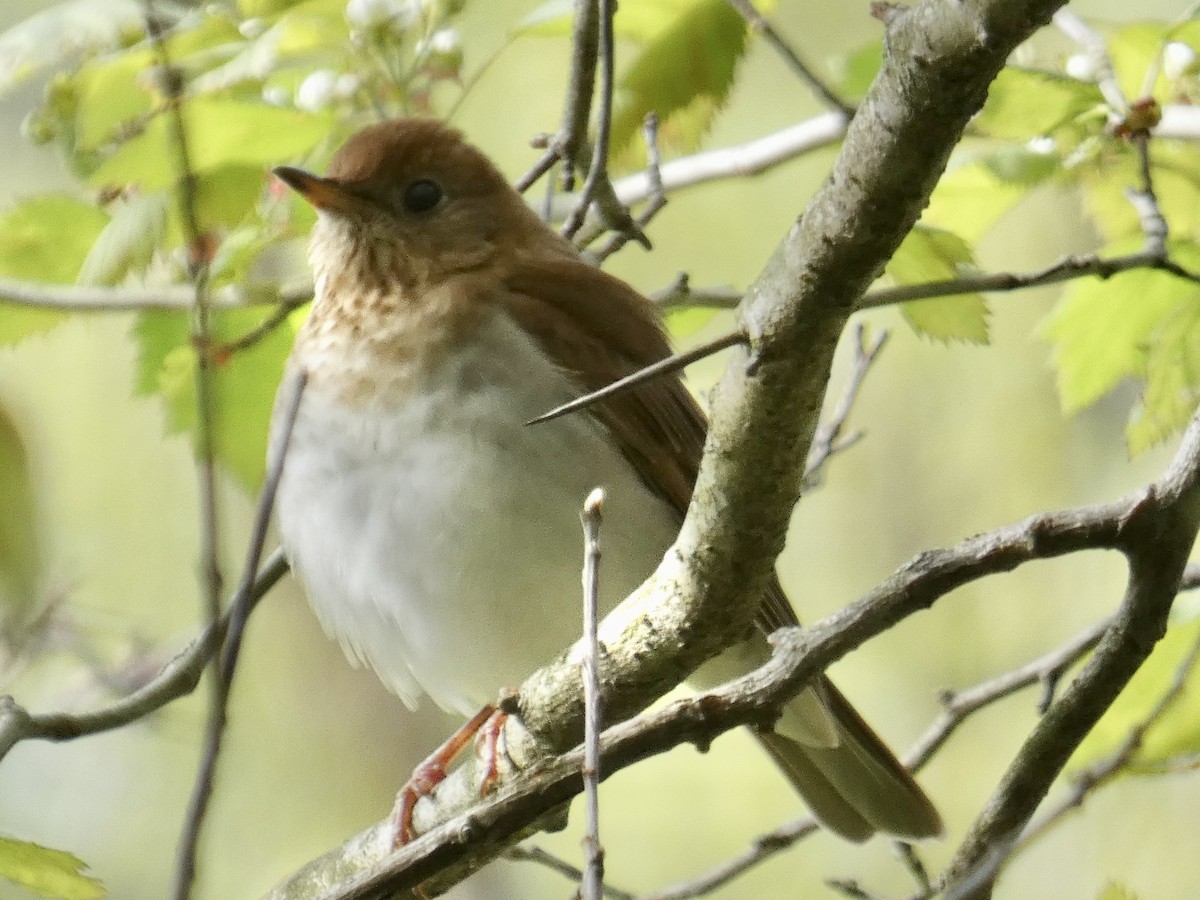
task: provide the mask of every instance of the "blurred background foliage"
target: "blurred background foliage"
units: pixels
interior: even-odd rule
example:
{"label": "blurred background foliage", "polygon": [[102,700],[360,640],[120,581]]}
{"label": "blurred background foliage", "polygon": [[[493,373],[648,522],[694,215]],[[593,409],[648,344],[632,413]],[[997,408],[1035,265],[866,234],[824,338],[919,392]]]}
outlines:
{"label": "blurred background foliage", "polygon": [[[815,620],[854,599],[915,553],[1049,508],[1108,500],[1153,478],[1169,454],[1162,444],[1194,410],[1199,382],[1197,286],[1147,271],[1015,294],[931,300],[862,315],[871,330],[896,329],[850,423],[867,433],[799,506],[780,570],[804,619]],[[349,132],[384,113],[447,115],[516,179],[537,157],[529,138],[557,128],[568,64],[564,1],[245,0],[228,4],[164,5],[171,61],[182,70],[201,224],[213,238],[212,287],[238,287],[260,304],[215,314],[215,339],[228,343],[275,316],[266,338],[224,356],[217,371],[223,558],[231,579],[242,559],[274,385],[303,310],[281,317],[270,301],[305,275],[300,256],[312,213],[270,181],[269,167],[286,162],[319,169]],[[187,312],[63,312],[1,303],[0,316],[0,687],[34,710],[90,707],[141,684],[196,631],[200,604],[191,345]],[[186,261],[161,79],[136,1],[82,0],[55,5],[9,0],[0,24],[25,23],[0,39],[0,276],[60,284],[155,286],[185,281]],[[322,636],[296,587],[288,581],[262,605],[251,625],[214,807],[204,835],[200,897],[256,897],[288,871],[385,815],[406,773],[454,722],[434,709],[411,715]],[[1137,160],[1127,142],[1110,134],[1091,62],[1059,34],[1040,34],[1001,76],[921,223],[888,266],[886,281],[906,285],[980,270],[1032,270],[1078,252],[1135,250],[1141,231],[1123,190],[1136,184]],[[20,744],[0,766],[0,835],[74,853],[116,898],[163,897],[200,744],[204,691],[129,729],[62,745]],[[966,685],[1046,652],[1112,609],[1124,585],[1120,558],[1096,553],[1036,564],[965,588],[844,660],[834,675],[873,723],[901,750],[938,714],[938,690]],[[819,102],[721,0],[642,0],[622,4],[618,27],[621,85],[615,111],[616,166],[631,171],[645,158],[637,131],[647,109],[660,112],[665,155],[740,143],[822,112]],[[1192,898],[1200,871],[1191,847],[1200,801],[1198,779],[1160,769],[1199,748],[1195,691],[1154,730],[1136,769],[1016,858],[997,896],[1095,898],[1119,884],[1141,898]],[[720,739],[704,757],[687,748],[613,776],[601,791],[608,873],[613,883],[640,892],[695,875],[801,811],[787,786],[740,733]],[[650,227],[655,251],[625,250],[608,267],[649,294],[687,271],[693,285],[747,285],[829,168],[835,149],[816,151],[761,175],[680,191]],[[1125,94],[1187,104],[1195,95],[1200,26],[1178,1],[1140,4],[1137,23],[1117,0],[1089,0],[1077,9],[1104,32]],[[921,776],[956,836],[968,825],[1036,717],[1036,692],[1025,692],[973,718]],[[824,879],[849,877],[891,896],[912,892],[909,877],[884,840],[859,848],[821,834],[726,887],[720,897],[825,897]],[[860,97],[878,63],[880,28],[864,4],[779,2],[759,6],[832,83]],[[1155,179],[1179,260],[1200,267],[1200,157],[1193,142],[1154,141]],[[1174,632],[1077,757],[1081,767],[1115,748],[1171,680],[1197,629],[1184,598]],[[455,891],[458,897],[562,897],[571,886],[532,865],[499,863]],[[729,328],[726,312],[674,318],[683,343]],[[538,843],[577,859],[577,824]],[[699,394],[721,371],[719,358],[690,370]],[[18,846],[0,842],[0,878],[22,865]],[[933,871],[945,864],[953,840],[920,848]],[[71,858],[53,856],[46,868],[73,871]]]}

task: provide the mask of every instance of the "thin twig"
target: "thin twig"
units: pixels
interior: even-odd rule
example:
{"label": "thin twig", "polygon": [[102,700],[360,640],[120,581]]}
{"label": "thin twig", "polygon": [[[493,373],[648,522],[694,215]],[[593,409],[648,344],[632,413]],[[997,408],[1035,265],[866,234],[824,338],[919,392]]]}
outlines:
{"label": "thin twig", "polygon": [[235,353],[252,347],[272,332],[286,320],[295,308],[281,303],[259,324],[234,340],[220,344],[215,348],[214,353],[218,358],[222,355]]}
{"label": "thin twig", "polygon": [[855,114],[855,107],[843,99],[828,85],[802,60],[794,49],[759,11],[750,0],[728,0],[729,4],[742,16],[752,31],[759,33],[784,61],[792,71],[818,95],[824,103],[849,118]]}
{"label": "thin twig", "polygon": [[892,844],[905,867],[911,874],[918,887],[918,896],[925,897],[931,895],[933,891],[933,886],[926,867],[912,843],[897,840]]}
{"label": "thin twig", "polygon": [[855,322],[854,330],[855,354],[851,373],[836,405],[829,416],[821,420],[810,448],[804,475],[804,489],[811,489],[819,484],[823,468],[832,456],[848,448],[861,439],[861,432],[842,437],[843,430],[867,376],[890,335],[885,329],[868,345],[865,336],[865,325],[861,322]]}
{"label": "thin twig", "polygon": [[1131,135],[1130,139],[1134,146],[1139,160],[1139,187],[1126,189],[1126,196],[1137,212],[1145,241],[1144,251],[1166,259],[1168,250],[1166,244],[1169,234],[1169,226],[1161,210],[1154,190],[1151,158],[1150,153],[1150,136],[1148,132],[1140,131]]}
{"label": "thin twig", "polygon": [[1050,707],[1048,699],[1053,697],[1053,689],[1065,671],[1093,649],[1111,624],[1110,620],[1104,620],[1089,627],[1062,646],[1020,667],[985,680],[971,687],[957,691],[945,691],[940,698],[943,711],[922,736],[904,756],[905,765],[915,772],[923,768],[957,728],[972,714],[997,701],[1038,683],[1046,686],[1038,707],[1040,714]]}
{"label": "thin twig", "polygon": [[[651,112],[646,115],[642,129],[647,152],[647,161],[646,172],[651,188],[651,194],[648,202],[635,219],[638,227],[643,233],[650,222],[667,204],[667,199],[663,188],[661,176],[661,158],[658,140],[658,130],[659,120],[655,113]],[[585,255],[598,265],[626,245],[633,235],[627,230],[613,231],[604,247]],[[580,246],[585,246],[590,242],[581,237],[576,243]]]}
{"label": "thin twig", "polygon": [[560,160],[564,163],[563,177],[566,188],[571,190],[575,163],[585,143],[595,80],[595,74],[599,53],[599,10],[596,0],[576,0],[572,36],[572,55],[570,75],[565,98],[562,122],[558,132],[549,142],[544,154],[514,186],[522,193],[550,170]]}
{"label": "thin twig", "polygon": [[[151,288],[127,286],[112,287],[77,285],[52,285],[0,277],[0,301],[23,306],[87,313],[98,313],[153,310],[174,311],[188,311],[194,307],[195,287],[175,285]],[[209,292],[209,309],[231,309],[278,304],[293,309],[311,301],[313,293],[312,284],[288,285],[278,291],[247,289],[240,285],[230,285]]]}
{"label": "thin twig", "polygon": [[[192,692],[199,682],[205,668],[216,653],[228,623],[228,612],[215,627],[206,629],[183,650],[166,664],[158,675],[136,691],[100,709],[81,713],[30,713],[9,697],[0,697],[0,760],[19,742],[26,740],[66,741],[110,731],[146,717],[163,706]],[[248,594],[256,602],[288,572],[288,564],[282,550],[276,550],[265,562]]]}
{"label": "thin twig", "polygon": [[740,343],[745,343],[747,338],[741,330],[731,332],[685,352],[674,354],[658,362],[645,367],[602,388],[570,401],[528,421],[525,425],[537,425],[586,408],[618,394],[626,392],[656,377],[676,372],[697,361]]}
{"label": "thin twig", "polygon": [[307,378],[304,370],[298,370],[284,386],[284,390],[291,389],[283,413],[282,424],[256,511],[242,577],[231,604],[223,651],[214,666],[216,682],[220,687],[209,714],[201,763],[195,779],[178,848],[172,896],[178,900],[189,897],[194,883],[199,839],[215,783],[216,766],[220,755],[227,718],[229,697],[243,632],[254,603],[252,592],[278,486]]}
{"label": "thin twig", "polygon": [[607,164],[609,151],[614,87],[615,52],[612,20],[616,10],[615,0],[597,0],[599,6],[598,39],[600,71],[600,98],[597,113],[596,138],[586,178],[574,207],[561,228],[564,237],[571,238],[579,231],[594,200],[602,219],[609,228],[627,234],[650,250],[649,240],[616,195],[609,178]]}
{"label": "thin twig", "polygon": [[157,58],[171,130],[171,143],[176,156],[178,183],[177,199],[187,245],[188,273],[194,296],[191,338],[197,359],[195,382],[196,402],[196,450],[198,462],[201,518],[201,565],[205,580],[206,617],[211,628],[219,619],[223,577],[219,557],[219,522],[215,469],[215,399],[213,361],[210,351],[212,331],[208,284],[210,249],[200,228],[196,192],[196,176],[191,160],[189,140],[183,116],[184,94],[183,76],[169,58],[162,30],[151,0],[147,0],[145,12],[146,29]]}
{"label": "thin twig", "polygon": [[[539,847],[526,845],[522,845],[511,849],[505,854],[505,858],[515,861],[531,862],[542,866],[563,876],[574,883],[579,883],[583,877],[583,872],[577,867]],[[605,884],[602,888],[603,896],[612,900],[638,900],[633,894]]]}
{"label": "thin twig", "polygon": [[927,298],[984,291],[1007,292],[1066,281],[1085,276],[1094,276],[1105,279],[1120,273],[1140,269],[1158,269],[1195,283],[1200,283],[1200,274],[1156,253],[1143,250],[1131,254],[1106,258],[1093,255],[1067,257],[1042,269],[1026,273],[1000,273],[887,288],[868,292],[862,300],[861,308],[875,308]]}
{"label": "thin twig", "polygon": [[789,848],[799,841],[819,831],[820,827],[812,817],[806,817],[784,825],[768,833],[755,838],[751,846],[737,856],[730,859],[698,878],[637,898],[637,900],[686,900],[709,895],[767,859]]}
{"label": "thin twig", "polygon": [[704,308],[719,310],[735,310],[743,298],[743,292],[727,287],[696,289],[690,285],[690,279],[687,273],[680,272],[672,284],[652,294],[650,298],[660,310],[665,312],[677,309]]}
{"label": "thin twig", "polygon": [[582,669],[585,711],[584,724],[584,755],[582,772],[586,814],[586,831],[583,840],[585,865],[581,886],[582,900],[601,900],[604,877],[604,852],[599,835],[600,734],[603,728],[602,700],[599,672],[601,650],[598,637],[599,607],[599,568],[601,555],[600,536],[604,498],[604,489],[596,488],[589,495],[582,509],[581,518],[584,534],[583,597],[583,647]]}
{"label": "thin twig", "polygon": [[1071,812],[1081,807],[1089,796],[1121,774],[1133,760],[1142,746],[1146,736],[1178,699],[1185,689],[1190,674],[1200,657],[1200,636],[1194,642],[1178,667],[1170,684],[1144,719],[1132,726],[1119,747],[1108,757],[1076,776],[1070,794],[1051,810],[1038,822],[1032,825],[1021,838],[1020,847],[1025,848],[1038,840],[1059,823]]}

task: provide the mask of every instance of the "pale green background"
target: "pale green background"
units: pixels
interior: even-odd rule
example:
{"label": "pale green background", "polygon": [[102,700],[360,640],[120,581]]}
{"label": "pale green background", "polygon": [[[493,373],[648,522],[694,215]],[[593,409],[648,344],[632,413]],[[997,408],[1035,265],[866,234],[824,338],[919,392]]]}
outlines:
{"label": "pale green background", "polygon": [[[1128,460],[1121,433],[1128,395],[1068,420],[1059,414],[1046,347],[1030,336],[1056,293],[1036,291],[995,298],[992,348],[944,347],[914,336],[891,310],[871,314],[871,325],[895,329],[894,340],[868,384],[853,424],[868,430],[865,441],[834,463],[824,486],[801,503],[781,569],[803,618],[812,621],[857,597],[914,554],[1047,508],[1112,499],[1157,474],[1171,448]],[[134,352],[126,316],[80,319],[0,353],[0,401],[18,420],[32,457],[52,588],[67,591],[79,625],[111,662],[129,654],[135,641],[167,655],[195,633],[198,613],[196,490],[189,449],[181,438],[165,436],[158,401],[131,398]],[[395,787],[454,721],[433,711],[409,714],[366,673],[352,671],[320,630],[291,583],[265,601],[250,629],[212,816],[205,831],[201,898],[254,898],[294,867],[387,814]],[[78,853],[119,899],[162,898],[197,757],[205,702],[202,694],[122,732],[61,745],[23,744],[0,767],[0,832]],[[838,682],[897,748],[906,747],[937,712],[937,690],[970,683],[1051,648],[1111,608],[1120,595],[1123,568],[1116,557],[1095,554],[1036,565],[966,588],[862,649],[835,668]],[[602,789],[603,836],[612,883],[642,892],[699,873],[801,811],[784,783],[743,734],[718,740],[706,757],[686,748],[617,775]],[[1200,782],[1178,778],[1118,783],[1011,867],[998,897],[1094,898],[1109,875],[1154,900],[1196,897],[1200,866],[1194,852]],[[653,225],[654,254],[627,249],[610,268],[648,292],[687,270],[696,284],[748,284],[828,168],[831,153],[819,153],[758,178],[680,193]],[[556,126],[566,62],[565,43],[525,40],[503,53],[462,107],[456,121],[515,177],[534,159],[527,138]],[[921,778],[943,810],[950,836],[961,835],[1035,718],[1032,691],[976,718],[957,736]],[[770,862],[718,895],[725,898],[830,897],[822,879],[846,876],[894,897],[912,890],[886,841],[856,847],[823,834]],[[734,144],[814,113],[820,108],[765,46],[754,46],[707,146]],[[1045,190],[1006,219],[982,250],[987,267],[1030,267],[1092,245],[1073,198]],[[782,1],[777,21],[818,64],[879,34],[865,3]],[[37,92],[25,90],[0,104],[0,203],[65,183],[52,152],[23,144],[16,127]],[[78,665],[65,658],[37,667],[11,687],[30,708],[88,707],[107,696]],[[456,892],[455,897],[567,897],[573,887],[528,865],[501,863]],[[480,64],[531,2],[476,3],[464,24],[468,66]],[[227,571],[235,577],[246,538],[250,502],[228,484],[222,494]],[[579,832],[574,818],[570,831],[537,842],[577,860]],[[947,860],[954,841],[929,842],[922,850],[933,872]],[[1125,3],[1081,3],[1080,13],[1125,15]],[[720,371],[719,360],[694,368],[692,383],[702,387]],[[1176,15],[1183,4],[1160,2],[1139,7],[1142,15]],[[11,21],[39,4],[9,1],[0,16]]]}

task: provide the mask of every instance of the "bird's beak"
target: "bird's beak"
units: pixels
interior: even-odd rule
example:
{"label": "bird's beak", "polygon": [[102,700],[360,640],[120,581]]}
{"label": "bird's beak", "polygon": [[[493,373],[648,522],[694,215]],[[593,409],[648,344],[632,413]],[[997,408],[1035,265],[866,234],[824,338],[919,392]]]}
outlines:
{"label": "bird's beak", "polygon": [[302,169],[288,166],[281,166],[273,169],[273,174],[298,193],[309,203],[317,209],[335,212],[349,211],[355,204],[356,198],[336,181],[318,176]]}

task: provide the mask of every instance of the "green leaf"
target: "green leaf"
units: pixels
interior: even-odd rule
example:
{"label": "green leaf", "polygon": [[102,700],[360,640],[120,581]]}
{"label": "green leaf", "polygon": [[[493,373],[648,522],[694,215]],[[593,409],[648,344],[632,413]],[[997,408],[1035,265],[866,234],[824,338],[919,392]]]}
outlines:
{"label": "green leaf", "polygon": [[[1143,665],[1072,756],[1067,770],[1076,773],[1110,756],[1122,746],[1133,728],[1139,727],[1145,722],[1172,684],[1200,635],[1200,618],[1182,623],[1173,623]],[[1128,768],[1129,774],[1147,774],[1181,756],[1190,756],[1200,751],[1200,667],[1193,665],[1186,675],[1183,691],[1147,731]]]}
{"label": "green leaf", "polygon": [[[264,170],[280,161],[305,154],[326,138],[333,126],[329,117],[255,103],[226,99],[196,98],[183,107],[192,165],[195,172],[203,174],[222,167],[235,166],[256,166]],[[170,186],[176,179],[173,127],[168,116],[159,113],[142,134],[125,144],[99,167],[89,180],[96,186],[138,184],[146,191]]]}
{"label": "green leaf", "polygon": [[[21,203],[0,217],[0,275],[34,282],[68,284],[73,282],[83,260],[109,219],[104,212],[72,198],[60,195],[45,195]],[[64,319],[66,312],[0,303],[0,345],[15,342],[28,335],[49,329]],[[5,298],[0,290],[0,302]]]}
{"label": "green leaf", "polygon": [[882,64],[883,56],[883,46],[881,42],[875,41],[856,50],[836,63],[838,81],[841,92],[848,97],[860,100],[865,96]]}
{"label": "green leaf", "polygon": [[[291,317],[252,346],[232,353],[213,367],[215,409],[214,432],[217,459],[248,489],[256,489],[263,479],[266,449],[266,432],[277,387],[298,326],[303,320],[303,312]],[[189,316],[184,313],[154,311],[141,314],[134,334],[140,347],[137,388],[141,394],[157,394],[164,400],[168,430],[174,433],[188,432],[194,436],[197,423],[195,386],[196,356],[189,339]],[[236,340],[258,326],[272,311],[270,307],[252,309],[218,310],[213,312],[213,338],[218,345]]]}
{"label": "green leaf", "polygon": [[990,137],[1018,140],[1052,134],[1062,126],[1102,106],[1103,98],[1097,85],[1043,71],[1011,68],[1004,68],[991,85],[983,108],[972,123],[973,130]]}
{"label": "green leaf", "polygon": [[[1109,150],[1081,169],[1079,182],[1082,187],[1086,208],[1105,240],[1110,242],[1141,237],[1141,227],[1137,215],[1126,194],[1129,187],[1138,184],[1140,163],[1134,150],[1126,144],[1109,142]],[[1200,241],[1200,159],[1191,143],[1158,140],[1153,146],[1152,156],[1155,191],[1161,212],[1170,224],[1172,236]]]}
{"label": "green leaf", "polygon": [[611,144],[614,154],[618,154],[629,145],[638,133],[646,114],[653,111],[660,117],[660,137],[666,144],[692,150],[731,90],[736,65],[745,51],[747,31],[744,21],[724,0],[691,0],[685,3],[677,1],[663,6],[673,8],[670,24],[660,28],[644,43],[638,56],[620,79],[612,119]]}
{"label": "green leaf", "polygon": [[34,74],[45,69],[64,66],[67,60],[81,53],[114,48],[144,30],[144,7],[136,0],[76,0],[69,2],[59,3],[31,16],[0,35],[0,95]]}
{"label": "green leaf", "polygon": [[[1054,344],[1054,356],[1063,408],[1069,412],[1086,406],[1116,386],[1124,378],[1145,376],[1158,332],[1175,317],[1187,313],[1187,307],[1200,301],[1200,287],[1161,271],[1136,269],[1106,279],[1090,278],[1073,282],[1042,328],[1042,334]],[[1200,248],[1186,242],[1170,242],[1171,256],[1186,266],[1200,265]],[[1127,244],[1106,248],[1106,255],[1136,250],[1138,245]]]}
{"label": "green leaf", "polygon": [[1145,370],[1145,388],[1139,402],[1133,408],[1126,431],[1131,453],[1136,454],[1161,442],[1184,428],[1195,411],[1200,394],[1200,290],[1194,289],[1191,300],[1178,305],[1154,331],[1146,349]]}
{"label": "green leaf", "polygon": [[1154,91],[1154,85],[1146,85],[1147,75],[1152,66],[1156,65],[1167,37],[1167,28],[1163,23],[1141,22],[1123,26],[1109,35],[1106,46],[1118,82],[1126,98],[1132,102]]}
{"label": "green leaf", "polygon": [[[1002,164],[997,164],[995,154],[959,166],[946,173],[938,184],[921,220],[922,224],[939,228],[956,234],[968,241],[977,241],[992,228],[999,219],[1027,195],[1031,186],[1004,175],[1012,173]],[[1036,170],[1036,165],[1029,163],[1025,173],[1031,177]]]}
{"label": "green leaf", "polygon": [[106,896],[107,892],[98,880],[83,874],[86,864],[70,853],[11,838],[0,837],[0,876],[40,896],[65,900],[97,900]]}
{"label": "green leaf", "polygon": [[135,195],[122,202],[89,251],[77,278],[78,283],[88,285],[114,285],[120,283],[129,274],[141,274],[145,270],[162,241],[167,213],[168,195],[164,193],[146,195]]}
{"label": "green leaf", "polygon": [[666,327],[673,338],[677,340],[687,337],[704,327],[720,312],[719,310],[699,307],[677,309],[668,312],[664,318]]}
{"label": "green leaf", "polygon": [[119,126],[148,115],[156,104],[149,81],[153,71],[154,54],[148,50],[131,50],[124,53],[86,64],[72,79],[77,99],[75,125],[75,142],[82,149],[93,149],[114,139]]}
{"label": "green leaf", "polygon": [[0,626],[11,633],[13,624],[22,622],[36,605],[41,560],[39,546],[34,491],[24,444],[14,423],[4,409],[0,407],[0,508],[5,512],[0,517]]}
{"label": "green leaf", "polygon": [[[957,278],[974,270],[971,250],[964,240],[951,232],[919,224],[906,238],[886,266],[885,272],[895,285],[916,284]],[[975,292],[902,304],[902,315],[917,332],[943,341],[958,340],[983,344],[988,342],[987,305],[983,297]]]}

